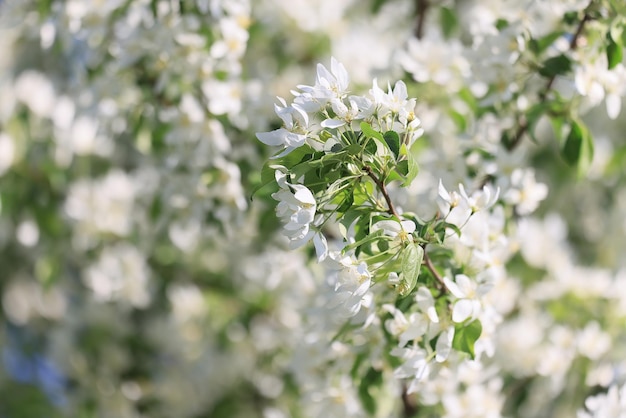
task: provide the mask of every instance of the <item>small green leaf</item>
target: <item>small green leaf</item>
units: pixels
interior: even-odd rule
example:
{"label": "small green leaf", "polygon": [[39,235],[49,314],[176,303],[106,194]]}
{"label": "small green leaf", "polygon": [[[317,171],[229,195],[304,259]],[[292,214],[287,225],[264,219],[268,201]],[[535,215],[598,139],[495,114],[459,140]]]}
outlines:
{"label": "small green leaf", "polygon": [[458,27],[458,20],[456,15],[454,11],[449,8],[445,7],[441,7],[439,16],[440,22],[441,27],[445,38],[449,38],[455,31]]}
{"label": "small green leaf", "polygon": [[346,212],[350,209],[354,202],[354,197],[352,188],[344,192],[342,197],[341,204],[337,207],[336,212],[337,210],[338,215],[340,215]]}
{"label": "small green leaf", "polygon": [[371,125],[365,122],[361,122],[360,127],[363,134],[368,138],[372,138],[379,139],[381,142],[384,141],[383,135],[379,132],[373,129]]}
{"label": "small green leaf", "polygon": [[381,385],[383,381],[382,372],[370,367],[366,374],[360,381],[358,389],[358,394],[362,404],[366,411],[372,416],[376,414],[377,408],[377,401],[371,393],[371,388],[373,388]]}
{"label": "small green leaf", "polygon": [[277,188],[277,184],[275,178],[275,167],[270,160],[264,164],[261,173],[261,181],[253,190],[250,196],[250,200],[253,200],[256,195],[263,191],[271,190],[272,191]]}
{"label": "small green leaf", "polygon": [[[609,33],[607,33],[607,41],[608,43],[606,48],[606,52],[608,64],[608,69],[612,69],[616,67],[620,63],[622,62],[623,56],[623,48],[621,44],[615,41]],[[622,40],[618,38],[618,41]]]}
{"label": "small green leaf", "polygon": [[416,286],[420,271],[423,259],[424,251],[422,247],[414,243],[410,243],[402,250],[401,257],[401,266],[400,283],[397,290],[402,297],[409,295]]}
{"label": "small green leaf", "polygon": [[462,234],[460,228],[456,225],[452,223],[444,222],[444,226],[447,228],[452,229],[455,234],[459,237],[461,237]]}
{"label": "small green leaf", "polygon": [[583,141],[583,132],[579,124],[574,121],[571,126],[570,131],[567,137],[562,150],[562,155],[564,159],[568,164],[573,166],[577,164],[579,160],[581,154],[581,150]]}
{"label": "small green leaf", "polygon": [[387,131],[383,136],[385,142],[389,148],[392,152],[396,159],[398,159],[400,150],[400,139],[398,135],[395,131]]}
{"label": "small green leaf", "polygon": [[552,45],[553,45],[556,40],[562,36],[563,36],[563,32],[559,31],[555,31],[557,32],[552,32],[540,38],[536,39],[534,38],[530,40],[528,44],[531,51],[538,55],[542,53]]}
{"label": "small green leaf", "polygon": [[571,69],[572,63],[570,59],[566,55],[562,54],[557,56],[547,59],[539,70],[540,74],[545,77],[552,77],[568,73]]}
{"label": "small green leaf", "polygon": [[569,165],[578,167],[579,175],[583,175],[587,170],[591,164],[593,158],[594,150],[593,141],[586,126],[581,121],[573,121],[571,125],[570,131],[565,141],[562,151],[562,155],[564,159]]}
{"label": "small green leaf", "polygon": [[475,320],[468,324],[457,324],[455,328],[455,333],[452,345],[452,347],[458,351],[468,353],[472,359],[475,357],[474,345],[482,333],[482,325],[479,320]]}
{"label": "small green leaf", "polygon": [[410,185],[417,175],[419,171],[419,166],[415,160],[412,154],[407,148],[405,144],[402,144],[400,151],[400,155],[405,156],[407,163],[407,173],[404,182],[402,183],[402,187],[406,187]]}
{"label": "small green leaf", "polygon": [[459,131],[462,132],[466,131],[467,127],[467,121],[464,115],[454,110],[449,110],[448,114],[453,121],[456,125]]}

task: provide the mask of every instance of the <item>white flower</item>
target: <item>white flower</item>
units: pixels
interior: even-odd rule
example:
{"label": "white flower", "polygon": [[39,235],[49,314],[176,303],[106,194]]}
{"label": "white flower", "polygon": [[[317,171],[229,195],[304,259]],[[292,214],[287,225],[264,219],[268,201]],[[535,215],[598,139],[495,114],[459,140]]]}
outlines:
{"label": "white flower", "polygon": [[416,340],[423,336],[427,332],[429,324],[428,320],[418,313],[413,313],[407,318],[402,311],[389,304],[383,305],[383,309],[393,315],[393,319],[385,320],[385,327],[389,333],[399,338],[398,346],[403,347],[410,341]]}
{"label": "white flower", "polygon": [[277,215],[284,223],[284,233],[290,240],[289,246],[293,249],[298,248],[307,243],[314,236],[314,231],[310,229],[311,222],[313,222],[316,211],[316,201],[311,191],[306,187],[302,185],[287,183],[285,174],[277,170],[275,173],[276,180],[281,190],[271,195],[274,199],[279,201],[276,209]]}
{"label": "white flower", "polygon": [[577,416],[579,418],[620,418],[626,416],[626,385],[625,385],[618,389],[618,386],[612,385],[606,394],[600,394],[589,397],[585,400],[585,406],[589,412],[583,410],[579,410]]}
{"label": "white flower", "polygon": [[306,140],[309,121],[308,114],[301,107],[296,104],[288,106],[283,98],[277,97],[282,106],[275,105],[275,112],[283,121],[283,127],[270,132],[257,133],[256,135],[259,140],[265,144],[271,146],[282,146],[286,149],[278,156],[283,156],[304,144]]}
{"label": "white flower", "polygon": [[308,111],[315,111],[332,99],[341,99],[346,95],[349,82],[349,76],[344,66],[333,57],[331,60],[331,72],[322,64],[317,64],[317,74],[315,86],[300,85],[296,86],[303,92],[296,98],[295,102],[301,105]]}
{"label": "white flower", "polygon": [[454,303],[452,318],[454,322],[459,323],[464,321],[469,318],[474,319],[478,316],[481,310],[481,303],[479,298],[483,296],[492,288],[492,284],[480,284],[472,280],[467,276],[463,274],[457,274],[454,282],[446,277],[443,278],[446,287],[457,299]]}
{"label": "white flower", "polygon": [[371,275],[365,263],[357,261],[354,257],[348,256],[341,257],[340,253],[334,253],[330,254],[330,259],[334,261],[337,271],[331,278],[331,284],[334,292],[331,301],[326,305],[330,309],[337,309],[340,316],[345,317],[353,317],[360,311],[364,298],[371,286]]}
{"label": "white flower", "polygon": [[97,263],[89,267],[85,273],[84,282],[93,292],[97,301],[118,301],[125,302],[136,308],[144,308],[150,303],[149,280],[149,271],[144,255],[135,247],[127,243],[122,243],[109,247],[105,247],[101,254]]}
{"label": "white flower", "polygon": [[314,234],[313,240],[318,262],[325,260],[329,253],[327,241],[324,235],[320,233]]}
{"label": "white flower", "polygon": [[414,111],[416,99],[408,99],[407,87],[403,81],[397,81],[393,89],[388,84],[388,91],[386,94],[378,85],[375,78],[370,93],[374,99],[375,104],[380,105],[382,113],[390,112],[394,114],[398,114],[403,113],[405,116]]}
{"label": "white flower", "polygon": [[470,208],[468,200],[463,198],[463,196],[455,191],[448,192],[440,179],[438,189],[438,198],[437,203],[442,214],[446,219],[446,221],[459,227],[463,226],[465,224],[472,214],[472,209]]}
{"label": "white flower", "polygon": [[541,201],[547,197],[548,193],[548,188],[545,184],[536,182],[534,170],[531,167],[526,169],[518,169],[514,170],[511,176],[511,188],[504,194],[504,200],[508,203],[516,206],[516,210],[519,215],[527,215],[535,211]]}
{"label": "white flower", "polygon": [[454,326],[450,326],[450,327],[442,332],[437,340],[436,347],[436,355],[435,360],[440,363],[446,361],[452,349],[452,343],[454,338],[455,330]]}
{"label": "white flower", "polygon": [[396,347],[390,352],[394,356],[399,357],[404,360],[403,364],[394,371],[394,376],[397,378],[413,378],[407,389],[408,394],[415,392],[418,389],[419,383],[429,375],[430,369],[427,353],[422,349],[417,347],[405,348]]}
{"label": "white flower", "polygon": [[611,348],[612,343],[610,335],[603,331],[597,322],[594,321],[590,323],[578,334],[577,341],[578,350],[580,354],[592,360],[596,361]]}
{"label": "white flower", "polygon": [[498,187],[494,192],[490,186],[486,185],[480,190],[475,191],[471,196],[467,194],[463,185],[459,183],[459,188],[461,195],[474,214],[476,212],[482,210],[487,209],[495,204],[499,196],[500,190]]}
{"label": "white flower", "polygon": [[360,111],[358,106],[355,100],[351,99],[349,101],[350,108],[341,100],[334,97],[331,101],[331,105],[333,110],[339,119],[327,119],[321,122],[321,126],[328,128],[337,128],[351,122],[355,119],[359,118]]}
{"label": "white flower", "polygon": [[409,236],[415,231],[416,227],[415,222],[408,220],[403,221],[391,220],[383,220],[379,221],[373,225],[371,231],[372,233],[381,230],[385,233],[384,234],[390,237],[399,239],[402,242],[409,240]]}
{"label": "white flower", "polygon": [[429,289],[421,285],[417,290],[415,296],[415,300],[417,304],[421,311],[425,313],[429,320],[434,323],[438,323],[439,319],[435,307],[434,299]]}
{"label": "white flower", "polygon": [[608,69],[608,64],[606,54],[601,54],[593,63],[577,67],[575,71],[575,84],[576,88],[580,94],[587,97],[591,106],[597,105],[604,99],[606,102],[606,107],[609,118],[616,119],[621,110],[621,97],[624,93],[626,89],[624,86],[626,81],[626,69],[621,63],[611,70]]}

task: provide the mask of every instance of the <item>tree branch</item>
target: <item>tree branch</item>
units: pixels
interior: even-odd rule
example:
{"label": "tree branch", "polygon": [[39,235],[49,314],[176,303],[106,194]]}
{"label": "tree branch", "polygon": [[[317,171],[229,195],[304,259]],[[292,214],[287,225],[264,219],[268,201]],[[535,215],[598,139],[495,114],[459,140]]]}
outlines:
{"label": "tree branch", "polygon": [[[426,251],[424,251],[423,263],[431,273],[435,279],[439,282],[439,289],[442,293],[446,293],[448,290],[442,277],[437,271]],[[423,245],[424,250],[425,245]]]}
{"label": "tree branch", "polygon": [[423,36],[424,28],[426,13],[430,5],[428,0],[415,0],[416,14],[416,22],[414,32],[414,34],[417,39],[421,39]]}
{"label": "tree branch", "polygon": [[379,178],[376,175],[373,171],[369,166],[364,166],[363,169],[374,182],[380,191],[384,198],[387,204],[388,208],[388,213],[393,214],[396,218],[401,219],[395,208],[392,202],[385,185],[383,181]]}
{"label": "tree branch", "polygon": [[[521,142],[529,126],[525,120],[518,120],[518,127],[512,140],[509,144],[506,144],[507,149],[510,151],[514,150]],[[569,50],[574,51],[578,45],[578,41],[581,36],[587,22],[591,20],[590,14],[586,11],[582,19],[579,23],[569,45]],[[541,102],[545,102],[548,94],[552,88],[555,81],[556,81],[557,75],[555,74],[550,77],[540,95]]]}
{"label": "tree branch", "polygon": [[402,394],[401,396],[403,408],[403,418],[411,418],[415,416],[418,410],[418,408],[415,402],[415,399],[412,399],[407,392],[407,388],[404,383],[402,386]]}

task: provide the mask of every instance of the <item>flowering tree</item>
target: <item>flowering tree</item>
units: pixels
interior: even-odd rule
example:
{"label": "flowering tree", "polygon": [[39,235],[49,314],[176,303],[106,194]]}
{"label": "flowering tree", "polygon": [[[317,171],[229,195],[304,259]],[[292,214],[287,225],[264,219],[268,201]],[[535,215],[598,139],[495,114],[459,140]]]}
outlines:
{"label": "flowering tree", "polygon": [[626,8],[620,0],[515,1],[335,0],[282,2],[274,0],[5,1],[1,2],[0,199],[1,327],[0,416],[203,417],[375,416],[379,417],[620,416],[626,414],[623,323],[626,317],[626,235],[621,104],[626,88],[623,52]]}

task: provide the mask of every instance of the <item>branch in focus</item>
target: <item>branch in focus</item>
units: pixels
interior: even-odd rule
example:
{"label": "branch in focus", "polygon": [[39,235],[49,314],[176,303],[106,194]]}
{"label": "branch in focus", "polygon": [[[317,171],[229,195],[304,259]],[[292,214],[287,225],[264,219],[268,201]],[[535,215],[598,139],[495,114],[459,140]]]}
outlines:
{"label": "branch in focus", "polygon": [[376,176],[372,169],[368,166],[364,166],[363,169],[374,182],[380,191],[384,198],[387,204],[388,208],[388,213],[393,214],[396,218],[401,219],[395,208],[392,202],[385,185],[383,181]]}

